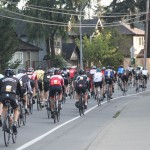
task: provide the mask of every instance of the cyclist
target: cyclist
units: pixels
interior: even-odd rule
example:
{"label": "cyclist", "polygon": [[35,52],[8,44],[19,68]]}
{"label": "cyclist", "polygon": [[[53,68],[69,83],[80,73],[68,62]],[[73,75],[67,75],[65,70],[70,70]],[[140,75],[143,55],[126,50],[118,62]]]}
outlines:
{"label": "cyclist", "polygon": [[50,104],[51,106],[51,118],[54,118],[54,99],[55,101],[54,97],[56,92],[58,92],[58,96],[59,106],[61,110],[62,93],[63,90],[64,92],[64,80],[62,76],[60,74],[59,76],[59,72],[60,71],[56,70],[54,71],[54,75],[52,75],[49,81],[50,90],[49,94],[51,102]]}
{"label": "cyclist", "polygon": [[145,88],[147,84],[148,72],[147,68],[144,68],[143,66],[142,72],[142,76],[145,81]]}
{"label": "cyclist", "polygon": [[122,87],[121,85],[121,89],[123,92],[123,85],[124,85],[125,86],[127,85],[129,76],[128,73],[129,73],[128,70],[125,70],[121,77],[122,85],[123,83]]}
{"label": "cyclist", "polygon": [[75,105],[78,109],[79,105],[79,95],[81,91],[84,95],[83,97],[84,99],[85,109],[87,109],[87,102],[88,98],[87,89],[89,89],[89,83],[87,79],[87,75],[86,77],[85,73],[83,69],[79,69],[78,75],[76,79],[75,87],[77,98]]}
{"label": "cyclist", "polygon": [[33,97],[33,101],[31,102],[35,103],[36,89],[38,89],[37,76],[34,70],[34,68],[30,67],[29,67],[26,74],[27,74],[30,80],[30,84],[33,92],[33,96],[31,97]]}
{"label": "cyclist", "polygon": [[17,134],[17,121],[19,116],[18,105],[16,99],[16,94],[19,94],[21,99],[22,97],[23,99],[23,96],[20,83],[18,79],[15,77],[13,77],[14,73],[13,70],[8,68],[8,69],[5,70],[5,77],[0,79],[0,87],[1,101],[3,104],[2,116],[3,118],[6,114],[7,110],[6,101],[10,101],[10,103],[14,111],[13,124],[13,130],[14,134]]}
{"label": "cyclist", "polygon": [[[2,125],[2,121],[1,117],[3,104],[2,103],[0,98],[0,128]],[[1,73],[0,75],[0,79],[4,77]]]}
{"label": "cyclist", "polygon": [[90,88],[91,94],[91,96],[94,96],[94,89],[93,76],[96,72],[97,67],[96,66],[92,66],[90,70],[90,82],[91,80],[90,85],[91,83],[90,87],[91,89]]}
{"label": "cyclist", "polygon": [[64,80],[64,86],[65,90],[64,88],[65,92],[65,96],[67,97],[68,89],[69,80],[68,82],[69,74],[67,71],[67,68],[65,66],[61,72],[61,74]]}
{"label": "cyclist", "polygon": [[46,102],[48,100],[49,94],[49,83],[50,77],[51,77],[53,73],[51,69],[48,69],[44,74],[44,80],[43,78],[44,82],[44,101]]}
{"label": "cyclist", "polygon": [[112,100],[112,90],[114,86],[113,83],[114,78],[114,74],[111,68],[111,66],[107,66],[107,69],[106,69],[104,74],[105,78],[105,82],[109,84],[110,86],[110,97]]}
{"label": "cyclist", "polygon": [[16,78],[18,78],[21,86],[21,88],[23,95],[23,99],[25,102],[25,110],[28,115],[28,108],[27,110],[28,100],[28,95],[27,97],[28,91],[31,95],[33,93],[32,90],[29,77],[27,76],[26,71],[24,68],[19,68],[18,71],[18,75],[17,73]]}
{"label": "cyclist", "polygon": [[103,100],[102,95],[103,97],[103,89],[102,91],[104,80],[104,76],[101,72],[100,68],[97,68],[96,72],[93,77],[93,81],[95,86],[95,92],[96,94],[96,90],[99,86],[100,88],[100,95],[101,95],[100,99]]}
{"label": "cyclist", "polygon": [[37,78],[38,86],[36,90],[38,91],[36,92],[40,92],[40,94],[41,106],[44,107],[44,81],[43,83],[44,75],[44,70],[42,70],[41,66],[39,67],[38,68],[35,72],[37,76]]}

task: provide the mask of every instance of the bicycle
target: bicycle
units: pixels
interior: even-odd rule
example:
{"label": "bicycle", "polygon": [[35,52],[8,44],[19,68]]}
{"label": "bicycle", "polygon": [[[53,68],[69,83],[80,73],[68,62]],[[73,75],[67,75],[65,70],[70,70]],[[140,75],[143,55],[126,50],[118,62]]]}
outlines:
{"label": "bicycle", "polygon": [[100,93],[100,89],[101,91],[100,87],[96,87],[96,98],[98,106],[98,107],[101,106],[101,101],[102,101]]}
{"label": "bicycle", "polygon": [[37,104],[37,108],[38,112],[40,109],[41,111],[43,106],[41,105],[40,92],[41,91],[37,91],[36,94]]}
{"label": "bicycle", "polygon": [[142,78],[142,91],[145,91],[146,87],[146,82],[144,78]]}
{"label": "bicycle", "polygon": [[79,94],[79,113],[80,117],[82,115],[84,115],[85,109],[85,103],[83,99],[83,93],[81,91]]}
{"label": "bicycle", "polygon": [[63,91],[62,99],[62,103],[65,103],[66,101],[66,95]]}
{"label": "bicycle", "polygon": [[127,91],[127,82],[125,81],[123,81],[122,86],[123,95],[126,95]]}
{"label": "bicycle", "polygon": [[54,101],[54,113],[53,111],[54,115],[54,122],[55,124],[57,120],[58,123],[60,120],[60,110],[61,108],[59,106],[61,102],[58,100],[58,92],[55,92]]}
{"label": "bicycle", "polygon": [[28,93],[27,97],[28,95],[28,111],[31,115],[33,112],[33,106],[32,97],[30,93]]}
{"label": "bicycle", "polygon": [[45,102],[47,103],[46,105],[47,115],[49,119],[51,114],[51,109],[50,102],[51,104],[50,98]]}
{"label": "bicycle", "polygon": [[26,117],[25,104],[24,106],[25,102],[23,99],[18,99],[18,106],[20,114],[19,113],[18,122],[18,127],[21,127],[21,125],[25,126],[26,122]]}
{"label": "bicycle", "polygon": [[107,102],[110,102],[111,97],[110,96],[110,84],[108,82],[110,81],[107,81],[106,85],[106,89],[105,93],[106,93]]}
{"label": "bicycle", "polygon": [[137,94],[140,90],[139,80],[140,79],[136,80],[136,92]]}
{"label": "bicycle", "polygon": [[70,82],[69,85],[69,93],[70,99],[73,98],[74,98],[74,96],[73,91],[74,91],[72,86],[72,82]]}
{"label": "bicycle", "polygon": [[4,137],[4,141],[6,148],[9,144],[10,140],[11,137],[14,144],[15,143],[16,143],[17,134],[14,134],[13,131],[13,115],[12,117],[13,110],[10,104],[12,102],[8,100],[6,100],[6,105],[8,109],[7,108],[7,113],[4,119],[3,126]]}

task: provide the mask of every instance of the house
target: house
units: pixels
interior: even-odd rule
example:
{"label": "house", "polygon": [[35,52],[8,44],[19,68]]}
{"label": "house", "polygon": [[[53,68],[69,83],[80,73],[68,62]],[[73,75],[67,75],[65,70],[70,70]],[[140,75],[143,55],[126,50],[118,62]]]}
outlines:
{"label": "house", "polygon": [[75,43],[62,43],[62,54],[63,58],[67,61],[67,66],[71,66],[69,65],[74,66],[79,66],[79,62],[80,58],[79,59],[80,55],[80,51]]}
{"label": "house", "polygon": [[19,40],[19,45],[17,49],[18,49],[18,51],[14,53],[14,54],[11,60],[9,61],[13,63],[17,60],[21,61],[20,62],[20,64],[18,68],[21,67],[26,68],[26,69],[31,66],[35,67],[33,65],[35,61],[37,61],[39,57],[39,51],[41,50],[40,48],[29,43],[21,40],[20,38]]}

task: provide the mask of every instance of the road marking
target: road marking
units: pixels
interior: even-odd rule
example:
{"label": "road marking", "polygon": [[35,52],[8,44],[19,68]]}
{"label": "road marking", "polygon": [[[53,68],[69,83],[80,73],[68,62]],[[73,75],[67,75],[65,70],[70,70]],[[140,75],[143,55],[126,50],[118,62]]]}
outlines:
{"label": "road marking", "polygon": [[[50,130],[44,134],[43,134],[40,136],[34,139],[29,142],[28,142],[25,144],[17,148],[16,150],[22,150],[28,147],[41,140],[47,136],[54,132],[58,129],[76,120],[81,117],[79,116],[78,116],[74,118],[67,121],[68,122],[63,123],[60,125]],[[112,99],[111,101],[125,97],[129,97],[138,95],[139,94],[144,93],[142,92],[138,92],[140,93],[133,94],[122,96],[117,97]],[[95,106],[94,106],[86,111],[85,114],[89,113],[89,112],[98,107],[97,105]],[[105,102],[102,102],[102,105],[106,103],[107,103],[107,101],[103,101]],[[150,90],[145,90],[147,91],[143,91],[145,92],[149,92]]]}

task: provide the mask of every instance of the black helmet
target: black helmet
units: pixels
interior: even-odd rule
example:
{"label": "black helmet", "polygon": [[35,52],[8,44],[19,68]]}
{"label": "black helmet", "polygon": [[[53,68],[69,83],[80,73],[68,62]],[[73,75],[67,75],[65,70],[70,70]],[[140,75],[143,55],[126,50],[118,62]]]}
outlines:
{"label": "black helmet", "polygon": [[68,69],[65,67],[64,66],[63,71],[66,71]]}
{"label": "black helmet", "polygon": [[54,71],[54,75],[58,75],[59,74],[59,70],[55,69]]}
{"label": "black helmet", "polygon": [[83,75],[84,74],[84,70],[83,69],[79,69],[78,73],[80,74],[78,75]]}
{"label": "black helmet", "polygon": [[18,71],[18,73],[26,73],[26,70],[23,68],[19,68]]}
{"label": "black helmet", "polygon": [[8,68],[7,70],[6,68],[4,73],[6,77],[10,77],[14,75],[14,73],[13,69]]}
{"label": "black helmet", "polygon": [[111,69],[111,65],[110,67],[108,64],[107,69]]}

